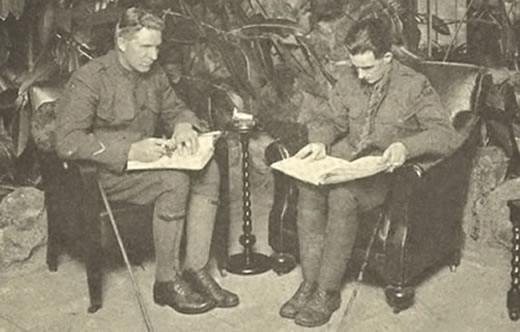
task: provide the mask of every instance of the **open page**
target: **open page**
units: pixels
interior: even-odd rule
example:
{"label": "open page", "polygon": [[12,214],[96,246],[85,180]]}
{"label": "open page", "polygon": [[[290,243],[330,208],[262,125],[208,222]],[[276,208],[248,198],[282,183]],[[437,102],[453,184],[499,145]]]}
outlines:
{"label": "open page", "polygon": [[340,182],[349,181],[373,175],[385,170],[387,167],[380,156],[369,156],[360,158],[350,162],[336,157],[327,156],[321,160],[302,159],[291,157],[272,164],[271,167],[294,178],[316,185],[321,185],[327,174],[335,169],[342,168],[342,174],[347,174],[346,179]]}
{"label": "open page", "polygon": [[158,160],[153,162],[149,162],[129,161],[127,165],[127,171],[161,169],[172,169],[195,170],[200,170],[205,166],[212,157],[214,152],[214,143],[222,133],[219,131],[215,131],[213,132],[204,133],[199,135],[199,147],[196,153],[192,155],[181,155],[178,149],[172,152],[171,156],[165,155]]}

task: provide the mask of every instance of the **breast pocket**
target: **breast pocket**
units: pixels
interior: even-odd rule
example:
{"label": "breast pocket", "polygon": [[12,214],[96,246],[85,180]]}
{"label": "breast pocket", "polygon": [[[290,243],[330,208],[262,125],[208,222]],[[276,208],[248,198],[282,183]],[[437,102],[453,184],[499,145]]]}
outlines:
{"label": "breast pocket", "polygon": [[121,125],[132,121],[136,116],[135,96],[131,93],[124,93],[124,91],[115,91],[114,93],[101,99],[98,108],[97,116],[112,125]]}
{"label": "breast pocket", "polygon": [[156,92],[155,92],[150,89],[149,88],[144,99],[142,102],[142,108],[146,108],[147,109],[155,115],[158,116],[161,110],[161,103],[159,98]]}
{"label": "breast pocket", "polygon": [[387,124],[392,124],[398,126],[406,122],[409,118],[413,116],[414,110],[405,102],[401,100],[387,95],[383,101],[377,113],[376,118],[381,122]]}
{"label": "breast pocket", "polygon": [[418,130],[415,114],[413,111],[396,102],[381,108],[376,117],[376,136],[381,137],[385,140],[394,140],[398,138],[402,138],[410,135]]}
{"label": "breast pocket", "polygon": [[111,96],[108,98],[102,98],[99,102],[97,109],[97,114],[96,112],[97,117],[108,123],[113,123],[116,119],[114,108],[115,102],[114,98]]}
{"label": "breast pocket", "polygon": [[419,121],[417,119],[416,112],[412,110],[403,114],[398,117],[396,125],[399,137],[405,137],[410,136],[420,131],[421,129]]}

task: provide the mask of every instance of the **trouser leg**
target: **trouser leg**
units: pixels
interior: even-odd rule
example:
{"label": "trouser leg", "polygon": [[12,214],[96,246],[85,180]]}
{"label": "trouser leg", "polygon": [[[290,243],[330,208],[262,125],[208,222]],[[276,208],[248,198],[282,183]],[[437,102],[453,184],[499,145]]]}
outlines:
{"label": "trouser leg", "polygon": [[189,172],[169,170],[165,171],[149,171],[124,173],[120,175],[109,173],[101,174],[104,187],[110,200],[130,202],[136,204],[154,204],[153,226],[154,230],[154,244],[156,256],[156,277],[157,281],[171,280],[179,270],[179,257],[181,241],[183,234],[184,221],[187,220],[186,241],[186,263],[191,267],[203,266],[207,263],[213,230],[218,199],[220,182],[218,168],[215,162],[211,161],[205,169],[199,172]]}
{"label": "trouser leg", "polygon": [[339,290],[341,286],[346,267],[352,251],[355,241],[359,224],[359,215],[382,204],[387,194],[389,188],[390,178],[390,174],[381,174],[376,176],[331,187],[328,197],[328,215],[322,257],[318,280],[319,287],[325,290]]}
{"label": "trouser leg", "polygon": [[158,197],[155,203],[153,219],[153,228],[154,242],[156,261],[156,281],[166,281],[173,280],[176,274],[179,270],[179,252],[181,240],[183,232],[184,221],[186,217],[185,208],[187,203],[188,191],[187,185],[185,189],[176,188],[177,190],[165,193]]}
{"label": "trouser leg", "polygon": [[110,173],[101,173],[101,178],[109,199],[115,201],[123,201],[136,204],[154,204],[153,219],[153,232],[156,261],[156,281],[163,281],[172,280],[178,270],[179,247],[183,232],[183,227],[186,214],[186,207],[189,194],[190,177],[188,173],[170,170],[154,171],[130,172],[118,175]]}
{"label": "trouser leg", "polygon": [[206,266],[209,258],[213,232],[218,204],[220,184],[219,171],[216,162],[213,161],[207,165],[203,171],[192,175],[191,181],[191,190],[190,199],[188,204],[186,232],[186,255],[184,265],[185,268],[197,271]]}
{"label": "trouser leg", "polygon": [[349,258],[355,241],[358,227],[358,215],[356,199],[350,191],[343,188],[335,188],[330,191],[329,196],[329,208],[325,236],[326,240],[324,245],[319,273],[318,283],[323,290],[339,290],[346,267]]}
{"label": "trouser leg", "polygon": [[324,238],[325,234],[326,218],[326,209],[327,205],[326,194],[322,189],[304,184],[299,185],[299,199],[298,206],[297,229],[300,259],[304,281],[313,282],[317,280],[322,252]]}

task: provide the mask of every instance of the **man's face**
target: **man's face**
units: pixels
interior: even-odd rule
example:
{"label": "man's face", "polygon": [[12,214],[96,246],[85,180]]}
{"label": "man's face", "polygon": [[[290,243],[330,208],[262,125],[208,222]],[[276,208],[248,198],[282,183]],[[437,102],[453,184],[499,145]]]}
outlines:
{"label": "man's face", "polygon": [[162,32],[154,29],[142,28],[130,39],[118,37],[118,44],[121,56],[120,55],[121,64],[127,69],[142,73],[148,72],[158,56],[159,48],[162,41]]}
{"label": "man's face", "polygon": [[372,51],[366,51],[368,52],[353,55],[349,54],[350,59],[352,64],[356,70],[358,75],[359,79],[371,85],[376,83],[382,79],[385,73],[388,69],[390,65],[392,58],[392,54],[389,52],[385,53],[381,58],[376,58]]}

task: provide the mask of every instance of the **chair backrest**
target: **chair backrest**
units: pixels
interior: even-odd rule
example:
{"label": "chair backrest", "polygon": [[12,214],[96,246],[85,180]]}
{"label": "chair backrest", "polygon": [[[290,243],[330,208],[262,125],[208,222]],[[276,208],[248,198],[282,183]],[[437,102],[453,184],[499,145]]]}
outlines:
{"label": "chair backrest", "polygon": [[517,139],[514,132],[513,123],[518,123],[520,116],[520,108],[517,102],[514,87],[507,83],[494,90],[494,92],[502,102],[500,106],[495,105],[487,107],[486,112],[483,113],[484,122],[486,125],[485,132],[488,144],[500,147],[504,152],[509,161],[507,173],[507,178],[515,178],[520,176],[520,152]]}
{"label": "chair backrest", "polygon": [[55,140],[54,136],[56,115],[55,110],[55,102],[59,97],[63,90],[63,85],[61,84],[43,82],[35,84],[29,88],[28,94],[31,107],[31,135],[32,139],[39,151],[49,153],[55,152]]}
{"label": "chair backrest", "polygon": [[486,73],[485,68],[469,64],[455,63],[449,63],[437,61],[422,61],[413,65],[414,69],[426,75],[434,88],[440,96],[443,104],[449,111],[452,119],[458,114],[462,112],[479,112],[483,109],[488,92],[492,84],[492,79],[490,75]]}

